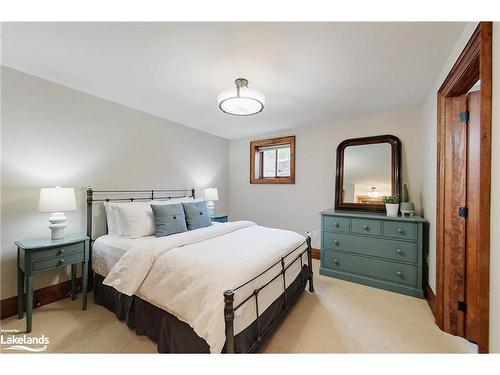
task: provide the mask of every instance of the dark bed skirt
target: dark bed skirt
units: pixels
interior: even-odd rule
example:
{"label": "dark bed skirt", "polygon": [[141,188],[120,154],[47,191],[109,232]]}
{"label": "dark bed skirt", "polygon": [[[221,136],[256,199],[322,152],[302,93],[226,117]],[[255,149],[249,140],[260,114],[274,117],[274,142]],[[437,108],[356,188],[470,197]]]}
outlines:
{"label": "dark bed skirt", "polygon": [[[158,344],[158,353],[210,353],[209,347],[205,340],[199,337],[187,323],[181,321],[173,315],[136,296],[127,296],[110,287],[102,284],[104,277],[96,274],[94,285],[94,297],[96,303],[115,313],[118,319],[125,322],[130,328],[135,329],[137,335],[145,335]],[[285,313],[301,295],[306,285],[309,274],[308,266],[304,265],[301,274],[287,287],[287,308],[285,308],[285,293],[279,297],[259,316],[259,327],[262,338],[272,331]],[[256,319],[252,324],[235,336],[235,352],[240,353],[256,352],[262,341],[258,341],[257,324]]]}

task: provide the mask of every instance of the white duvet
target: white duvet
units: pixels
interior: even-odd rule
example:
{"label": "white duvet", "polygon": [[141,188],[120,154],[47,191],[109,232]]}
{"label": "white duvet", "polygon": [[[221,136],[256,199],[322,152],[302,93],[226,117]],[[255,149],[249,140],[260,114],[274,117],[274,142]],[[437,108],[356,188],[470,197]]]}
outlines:
{"label": "white duvet", "polygon": [[[236,287],[251,279],[292,251],[285,259],[285,265],[291,263],[306,246],[304,237],[294,232],[258,226],[254,223],[247,221],[238,221],[208,227],[164,237],[146,237],[125,253],[110,271],[103,283],[129,296],[134,294],[167,311],[191,326],[199,337],[203,338],[210,347],[211,353],[221,353],[225,341],[225,332],[223,291]],[[256,289],[270,280],[280,272],[282,266],[278,264],[256,280],[235,292],[235,307]],[[263,313],[268,306],[283,292],[283,278],[279,277],[259,293],[259,314]],[[256,317],[255,303],[252,299],[235,312],[235,335],[246,328]],[[300,271],[301,262],[297,261],[287,269],[286,276],[287,286],[296,278]],[[305,253],[302,257],[302,264],[306,264],[307,257]]]}

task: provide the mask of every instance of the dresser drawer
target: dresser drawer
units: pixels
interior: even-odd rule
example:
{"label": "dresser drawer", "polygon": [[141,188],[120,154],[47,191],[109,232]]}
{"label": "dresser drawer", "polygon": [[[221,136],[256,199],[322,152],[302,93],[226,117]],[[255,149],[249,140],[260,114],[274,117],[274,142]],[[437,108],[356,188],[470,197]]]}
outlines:
{"label": "dresser drawer", "polygon": [[381,223],[377,220],[352,218],[351,223],[351,232],[356,233],[372,235],[376,235],[379,236],[381,232]]}
{"label": "dresser drawer", "polygon": [[59,257],[38,261],[33,263],[33,270],[38,271],[43,270],[49,268],[53,268],[62,267],[76,263],[84,261],[84,255],[83,251],[78,253],[74,253],[63,257]]}
{"label": "dresser drawer", "polygon": [[410,285],[417,285],[417,266],[410,265],[375,259],[335,252],[327,251],[322,251],[322,259],[323,267],[333,270],[356,274],[393,282]]}
{"label": "dresser drawer", "polygon": [[383,224],[383,235],[387,237],[391,237],[412,240],[417,240],[418,236],[418,229],[417,224],[411,223],[404,223],[388,221],[384,221]]}
{"label": "dresser drawer", "polygon": [[326,249],[352,252],[367,255],[380,257],[395,260],[417,263],[418,245],[417,243],[378,238],[369,238],[360,236],[338,233],[324,232],[322,248]]}
{"label": "dresser drawer", "polygon": [[225,223],[228,221],[228,216],[218,216],[216,217],[211,217],[211,220],[212,222]]}
{"label": "dresser drawer", "polygon": [[330,216],[323,216],[323,229],[326,230],[345,232],[349,232],[350,230],[350,220],[349,218]]}
{"label": "dresser drawer", "polygon": [[78,243],[72,244],[60,247],[56,247],[47,249],[33,251],[33,258],[35,261],[38,260],[56,257],[66,256],[69,254],[80,252],[84,253],[85,247],[85,242],[80,242]]}

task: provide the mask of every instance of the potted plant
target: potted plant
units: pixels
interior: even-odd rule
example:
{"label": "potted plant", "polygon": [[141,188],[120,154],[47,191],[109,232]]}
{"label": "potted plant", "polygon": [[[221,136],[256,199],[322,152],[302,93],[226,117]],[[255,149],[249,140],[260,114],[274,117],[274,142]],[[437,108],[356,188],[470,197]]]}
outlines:
{"label": "potted plant", "polygon": [[404,184],[403,187],[402,198],[401,207],[401,211],[403,215],[408,214],[412,216],[414,214],[415,210],[414,203],[410,202],[408,189],[406,184]]}
{"label": "potted plant", "polygon": [[393,196],[385,196],[383,197],[383,201],[385,204],[386,208],[387,216],[398,216],[398,214],[400,199],[399,195],[395,195]]}

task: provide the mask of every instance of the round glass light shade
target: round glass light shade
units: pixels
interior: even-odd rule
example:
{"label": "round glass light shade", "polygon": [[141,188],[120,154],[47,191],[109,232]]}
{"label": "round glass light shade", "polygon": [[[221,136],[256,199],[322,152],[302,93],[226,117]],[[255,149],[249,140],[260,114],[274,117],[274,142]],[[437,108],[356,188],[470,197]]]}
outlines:
{"label": "round glass light shade", "polygon": [[236,88],[225,90],[220,93],[217,98],[217,102],[220,109],[225,113],[238,116],[247,116],[259,113],[263,110],[265,103],[265,98],[263,94],[256,90],[245,87],[241,87],[239,90],[239,96]]}

